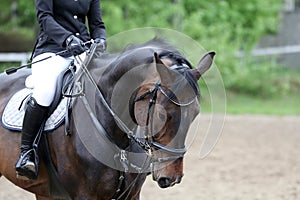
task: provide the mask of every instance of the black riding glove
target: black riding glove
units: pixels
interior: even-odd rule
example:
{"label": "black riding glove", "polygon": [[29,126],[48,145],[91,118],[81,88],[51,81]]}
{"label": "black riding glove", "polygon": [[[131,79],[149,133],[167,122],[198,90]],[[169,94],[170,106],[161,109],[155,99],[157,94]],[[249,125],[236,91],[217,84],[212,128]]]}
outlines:
{"label": "black riding glove", "polygon": [[76,56],[84,52],[85,51],[84,46],[84,45],[83,41],[76,37],[77,36],[72,35],[70,36],[66,39],[66,43],[67,49],[73,56]]}
{"label": "black riding glove", "polygon": [[107,47],[107,44],[105,39],[103,38],[97,38],[93,41],[98,44],[97,47],[101,53],[105,52]]}

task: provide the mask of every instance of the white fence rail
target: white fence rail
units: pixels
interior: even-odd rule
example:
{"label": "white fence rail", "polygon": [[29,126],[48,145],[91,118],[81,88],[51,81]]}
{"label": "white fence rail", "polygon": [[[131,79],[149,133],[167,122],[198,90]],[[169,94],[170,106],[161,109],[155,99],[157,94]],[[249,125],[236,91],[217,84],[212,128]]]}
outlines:
{"label": "white fence rail", "polygon": [[0,62],[20,62],[22,65],[28,63],[26,62],[30,59],[31,53],[0,53]]}
{"label": "white fence rail", "polygon": [[[276,55],[291,54],[296,53],[300,53],[300,45],[288,45],[290,46],[286,46],[272,47],[266,48],[254,49],[251,53],[252,56],[259,56]],[[237,55],[237,57],[241,58],[245,56],[245,53],[243,52],[239,52],[235,55]]]}

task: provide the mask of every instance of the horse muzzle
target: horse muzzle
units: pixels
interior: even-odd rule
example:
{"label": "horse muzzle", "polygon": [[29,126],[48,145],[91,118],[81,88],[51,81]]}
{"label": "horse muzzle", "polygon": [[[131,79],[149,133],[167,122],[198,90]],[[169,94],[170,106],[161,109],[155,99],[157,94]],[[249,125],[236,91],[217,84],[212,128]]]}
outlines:
{"label": "horse muzzle", "polygon": [[173,181],[171,178],[167,177],[162,177],[158,178],[157,182],[159,186],[159,187],[164,188],[166,188],[174,186],[175,184],[179,184],[181,181],[183,176],[180,176],[176,177]]}
{"label": "horse muzzle", "polygon": [[175,184],[179,184],[181,182],[183,175],[182,163],[182,159],[179,159],[177,160],[164,166],[157,166],[156,164],[156,171],[155,168],[152,172],[152,176],[154,181],[156,181],[161,188],[166,188],[174,186]]}

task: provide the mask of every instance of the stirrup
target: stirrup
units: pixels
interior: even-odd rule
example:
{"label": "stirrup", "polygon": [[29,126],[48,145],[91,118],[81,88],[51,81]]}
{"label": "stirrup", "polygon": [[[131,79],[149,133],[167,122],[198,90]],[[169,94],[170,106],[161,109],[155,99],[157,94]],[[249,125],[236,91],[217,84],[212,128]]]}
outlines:
{"label": "stirrup", "polygon": [[[36,157],[35,153],[33,149],[30,150],[21,155],[15,166],[17,178],[20,179],[24,180],[28,180],[33,179],[33,180],[37,179],[38,173],[38,164],[37,166],[38,161]],[[33,157],[33,161],[31,161],[30,157]]]}
{"label": "stirrup", "polygon": [[[35,176],[31,176],[25,175],[20,172],[16,171],[16,178],[22,180],[29,181],[27,180],[32,180],[36,179]],[[35,167],[34,165],[33,167]]]}

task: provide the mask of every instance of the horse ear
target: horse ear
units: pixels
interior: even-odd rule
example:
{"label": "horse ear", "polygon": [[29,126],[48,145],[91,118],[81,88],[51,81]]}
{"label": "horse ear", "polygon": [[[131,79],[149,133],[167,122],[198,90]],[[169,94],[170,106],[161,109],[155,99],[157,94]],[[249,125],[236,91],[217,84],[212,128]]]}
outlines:
{"label": "horse ear", "polygon": [[157,53],[155,51],[154,53],[154,60],[156,65],[156,69],[158,73],[161,78],[161,80],[162,84],[167,86],[169,82],[169,85],[172,81],[171,78],[172,76],[170,71],[166,65],[165,67],[165,65],[159,57]]}
{"label": "horse ear", "polygon": [[191,71],[193,75],[196,80],[199,80],[202,75],[210,68],[213,62],[213,59],[216,54],[215,52],[210,52],[203,56],[203,57],[199,62],[196,69],[194,69]]}

